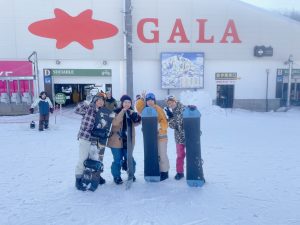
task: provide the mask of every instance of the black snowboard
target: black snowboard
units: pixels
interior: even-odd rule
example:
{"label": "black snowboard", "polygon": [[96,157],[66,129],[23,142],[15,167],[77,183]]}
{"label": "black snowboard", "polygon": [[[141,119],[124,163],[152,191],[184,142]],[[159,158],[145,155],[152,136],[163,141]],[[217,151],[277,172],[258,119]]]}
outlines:
{"label": "black snowboard", "polygon": [[[89,168],[89,164],[95,164],[95,162],[91,162],[90,158],[89,160],[88,158],[85,162],[86,167],[83,174],[82,183],[86,190],[95,191],[98,187],[100,180],[100,172],[96,170],[92,169],[94,168]],[[99,161],[97,161],[98,166],[96,167],[101,167],[102,165],[103,164]]]}
{"label": "black snowboard", "polygon": [[144,177],[145,181],[150,182],[159,182],[160,180],[160,174],[158,156],[158,128],[157,113],[155,109],[151,107],[145,107],[143,111],[142,112],[142,128],[144,144]]}
{"label": "black snowboard", "polygon": [[133,155],[133,151],[132,134],[132,128],[133,124],[128,114],[130,112],[126,112],[127,133],[127,167],[128,179],[126,185],[126,189],[129,189],[131,186],[133,182],[134,170]]}
{"label": "black snowboard", "polygon": [[200,127],[200,121],[201,113],[196,109],[192,110],[186,107],[183,113],[183,121],[185,137],[186,155],[186,174],[187,184],[192,187],[201,187],[205,182],[202,165],[201,150],[200,138],[201,134]]}
{"label": "black snowboard", "polygon": [[97,188],[99,184],[100,180],[100,173],[103,172],[103,164],[99,159],[99,150],[97,147],[97,140],[91,140],[92,142],[91,147],[89,153],[89,158],[83,162],[85,167],[83,174],[82,183],[86,190],[95,191]]}
{"label": "black snowboard", "polygon": [[111,129],[112,125],[112,121],[115,116],[115,113],[108,109],[104,107],[102,108],[100,108],[98,112],[96,114],[95,122],[95,126],[91,134],[92,136],[98,138],[98,144],[105,146],[107,145],[108,139],[110,136]]}

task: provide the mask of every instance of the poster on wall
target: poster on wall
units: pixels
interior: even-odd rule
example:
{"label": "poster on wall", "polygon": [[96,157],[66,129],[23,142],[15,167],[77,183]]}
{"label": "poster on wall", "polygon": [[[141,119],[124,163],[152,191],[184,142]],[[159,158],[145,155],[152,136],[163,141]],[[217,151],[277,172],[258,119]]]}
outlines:
{"label": "poster on wall", "polygon": [[161,52],[161,84],[163,89],[171,89],[192,88],[204,88],[204,52]]}

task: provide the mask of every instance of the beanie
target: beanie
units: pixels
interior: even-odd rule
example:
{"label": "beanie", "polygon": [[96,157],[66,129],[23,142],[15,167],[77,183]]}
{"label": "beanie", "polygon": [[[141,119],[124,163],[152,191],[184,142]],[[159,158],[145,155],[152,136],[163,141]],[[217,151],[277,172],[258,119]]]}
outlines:
{"label": "beanie", "polygon": [[106,94],[105,93],[101,91],[102,92],[97,93],[97,96],[102,97],[105,102],[106,98]]}
{"label": "beanie", "polygon": [[155,100],[155,95],[152,93],[148,93],[147,95],[146,93],[145,99],[146,101],[151,100],[155,101],[156,99]]}
{"label": "beanie", "polygon": [[122,105],[125,100],[129,100],[131,103],[132,101],[131,97],[127,95],[123,95],[120,99],[121,103],[122,103]]}
{"label": "beanie", "polygon": [[102,99],[105,103],[105,97],[103,96],[95,95],[92,99],[92,103],[96,103],[97,100]]}
{"label": "beanie", "polygon": [[173,95],[169,95],[164,99],[167,101],[175,101],[176,102],[177,101],[175,96]]}

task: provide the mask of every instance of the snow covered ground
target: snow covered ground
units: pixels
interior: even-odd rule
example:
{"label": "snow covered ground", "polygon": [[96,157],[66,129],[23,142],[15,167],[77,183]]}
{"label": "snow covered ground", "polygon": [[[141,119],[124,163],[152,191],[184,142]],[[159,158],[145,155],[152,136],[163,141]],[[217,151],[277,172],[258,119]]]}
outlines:
{"label": "snow covered ground", "polygon": [[[74,186],[74,169],[78,155],[78,149],[76,137],[80,123],[80,116],[75,115],[71,109],[64,109],[61,114],[57,112],[51,115],[50,130],[42,132],[28,128],[31,120],[38,121],[38,114],[14,117],[0,117],[0,168],[0,224],[7,225],[71,225],[75,224],[108,225],[300,225],[300,149],[299,145],[300,125],[300,108],[294,108],[285,113],[279,112],[260,113],[241,110],[224,110],[216,107],[202,109],[201,127],[203,134],[201,138],[202,144],[203,169],[207,184],[200,188],[187,187],[185,180],[177,181],[173,179],[175,172],[175,146],[172,129],[169,133],[168,153],[171,165],[169,180],[157,183],[146,183],[143,178],[143,145],[141,127],[137,127],[137,141],[134,153],[137,164],[137,181],[130,190],[125,190],[125,185],[114,185],[110,171],[112,157],[110,149],[106,149],[104,178],[108,182],[93,192],[85,192],[77,191]],[[126,180],[126,175],[123,171],[122,177]]]}

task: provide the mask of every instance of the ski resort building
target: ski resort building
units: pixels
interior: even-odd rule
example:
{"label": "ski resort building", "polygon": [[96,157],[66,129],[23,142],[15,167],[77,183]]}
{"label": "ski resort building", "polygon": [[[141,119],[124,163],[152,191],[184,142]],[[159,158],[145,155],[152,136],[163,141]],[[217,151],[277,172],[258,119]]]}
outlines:
{"label": "ski resort building", "polygon": [[[275,13],[269,12],[236,0],[152,0],[131,0],[131,7],[126,7],[127,0],[78,1],[30,0],[30,5],[27,1],[15,0],[0,2],[2,10],[0,26],[2,33],[0,40],[0,115],[16,114],[27,112],[32,99],[38,96],[40,91],[46,90],[53,100],[57,93],[65,93],[67,100],[66,104],[75,103],[84,99],[93,91],[112,91],[113,96],[118,99],[125,93],[138,94],[145,90],[155,93],[158,100],[163,100],[167,94],[179,95],[183,91],[190,89],[206,92],[213,98],[212,103],[228,108],[241,108],[259,111],[274,110],[287,103],[287,98],[293,104],[299,104],[300,98],[300,23]],[[132,78],[128,75],[128,50],[132,51]],[[125,19],[128,15],[132,16],[132,26],[125,23]],[[129,91],[127,82],[132,82],[133,89]]]}

